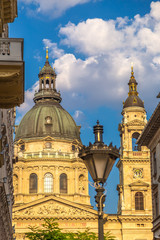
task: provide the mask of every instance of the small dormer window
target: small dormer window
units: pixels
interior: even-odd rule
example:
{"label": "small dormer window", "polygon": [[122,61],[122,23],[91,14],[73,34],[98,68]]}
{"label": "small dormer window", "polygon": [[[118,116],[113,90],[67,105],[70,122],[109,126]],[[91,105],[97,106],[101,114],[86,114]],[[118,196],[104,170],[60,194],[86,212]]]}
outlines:
{"label": "small dormer window", "polygon": [[75,151],[76,149],[75,145],[72,145],[72,151]]}
{"label": "small dormer window", "polygon": [[26,150],[25,149],[25,145],[23,144],[21,144],[20,149],[22,151]]}
{"label": "small dormer window", "polygon": [[49,125],[52,124],[52,117],[48,116],[45,118],[45,124]]}
{"label": "small dormer window", "polygon": [[45,148],[49,148],[48,149],[52,148],[52,143],[50,142],[46,142],[45,144]]}

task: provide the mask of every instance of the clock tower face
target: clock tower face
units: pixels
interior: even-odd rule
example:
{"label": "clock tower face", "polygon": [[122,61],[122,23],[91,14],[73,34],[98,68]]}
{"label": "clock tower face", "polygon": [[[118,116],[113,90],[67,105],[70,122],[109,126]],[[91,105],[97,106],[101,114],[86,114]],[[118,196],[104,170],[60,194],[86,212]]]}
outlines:
{"label": "clock tower face", "polygon": [[138,169],[135,169],[134,167],[133,172],[134,172],[133,177],[136,178],[143,178],[143,169],[142,168]]}

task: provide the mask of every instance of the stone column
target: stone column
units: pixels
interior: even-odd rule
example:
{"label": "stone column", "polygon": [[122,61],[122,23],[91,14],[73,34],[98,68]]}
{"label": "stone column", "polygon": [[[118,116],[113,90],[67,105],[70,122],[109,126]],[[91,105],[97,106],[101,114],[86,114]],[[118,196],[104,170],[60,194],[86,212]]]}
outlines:
{"label": "stone column", "polygon": [[38,179],[38,189],[37,193],[42,193],[43,189],[43,177],[42,170],[42,166],[39,166]]}
{"label": "stone column", "polygon": [[42,90],[42,79],[39,79],[39,90]]}
{"label": "stone column", "polygon": [[85,194],[88,195],[89,193],[88,179],[88,172],[86,170],[85,177]]}
{"label": "stone column", "polygon": [[19,185],[18,183],[19,189],[19,193],[22,193],[22,188],[23,184],[22,186],[23,182],[23,178],[22,171],[22,166],[20,166],[19,169]]}
{"label": "stone column", "polygon": [[43,82],[44,82],[44,86],[43,89],[46,89],[46,79],[44,79]]}
{"label": "stone column", "polygon": [[60,193],[59,184],[59,171],[58,166],[55,167],[54,176],[54,180],[53,185],[54,183],[54,188],[53,189],[54,193]]}
{"label": "stone column", "polygon": [[51,78],[49,78],[49,89],[51,89]]}
{"label": "stone column", "polygon": [[53,82],[53,89],[56,89],[56,79],[54,77]]}
{"label": "stone column", "polygon": [[75,166],[75,193],[78,193],[78,168],[79,167]]}

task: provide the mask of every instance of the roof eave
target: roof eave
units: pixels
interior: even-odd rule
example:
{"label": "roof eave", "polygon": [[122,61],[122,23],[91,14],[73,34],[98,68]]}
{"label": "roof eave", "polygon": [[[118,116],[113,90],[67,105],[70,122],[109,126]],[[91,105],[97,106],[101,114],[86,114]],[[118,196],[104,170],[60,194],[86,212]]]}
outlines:
{"label": "roof eave", "polygon": [[137,144],[140,146],[147,146],[147,148],[153,138],[158,129],[159,129],[160,125],[160,103],[159,103],[156,108],[148,122],[145,127],[143,131],[137,141]]}

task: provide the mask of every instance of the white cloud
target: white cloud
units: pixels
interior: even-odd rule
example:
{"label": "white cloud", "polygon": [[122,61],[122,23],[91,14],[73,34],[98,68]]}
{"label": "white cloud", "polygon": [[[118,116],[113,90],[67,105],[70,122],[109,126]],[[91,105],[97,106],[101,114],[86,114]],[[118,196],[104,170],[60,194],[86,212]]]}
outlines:
{"label": "white cloud", "polygon": [[50,52],[49,53],[52,58],[58,58],[64,55],[64,50],[63,49],[59,49],[57,45],[57,43],[52,43],[51,40],[47,39],[43,39],[43,42],[46,48],[47,46],[50,50]]}
{"label": "white cloud", "polygon": [[[42,0],[19,0],[22,2],[27,5],[31,5],[33,7],[34,4],[35,9],[34,13],[39,14],[44,14],[50,16],[51,18],[55,18],[60,16],[61,15],[67,10],[79,4],[83,4],[93,0],[46,0],[48,1]],[[29,8],[31,9],[29,10],[33,12],[33,9]]]}
{"label": "white cloud", "polygon": [[73,116],[73,118],[77,121],[82,121],[80,120],[84,119],[85,115],[84,114],[81,110],[76,110]]}
{"label": "white cloud", "polygon": [[160,13],[159,15],[160,11],[159,13],[160,7],[160,2],[158,1],[156,2],[152,2],[151,5],[151,10],[150,15],[155,19],[159,21],[160,21]]}
{"label": "white cloud", "polygon": [[[124,100],[127,96],[127,82],[130,76],[130,65],[133,60],[134,64],[134,68],[136,78],[139,83],[139,89],[141,89],[141,97],[144,98],[146,105],[151,104],[156,95],[159,80],[160,70],[160,19],[159,15],[160,9],[160,1],[151,3],[151,12],[142,17],[137,14],[133,19],[123,18],[118,18],[115,20],[110,20],[106,21],[102,19],[89,19],[78,24],[70,23],[60,29],[61,43],[73,48],[74,47],[76,52],[84,54],[85,58],[84,60],[77,58],[73,55],[69,55],[67,54],[56,60],[54,65],[59,73],[58,75],[57,82],[62,90],[63,89],[71,94],[72,91],[77,93],[77,103],[79,107],[81,101],[85,105],[82,98],[79,103],[78,100],[83,94],[84,101],[87,101],[87,104],[97,105],[104,104],[109,105]],[[61,84],[65,82],[67,84]]]}
{"label": "white cloud", "polygon": [[[62,43],[76,48],[76,50],[86,55],[91,55],[89,56],[100,54],[107,54],[113,51],[120,50],[125,52],[128,51],[141,51],[145,48],[147,52],[154,53],[160,52],[160,21],[155,21],[156,16],[153,14],[147,14],[143,17],[138,16],[140,15],[136,15],[134,19],[130,20],[127,18],[118,18],[115,20],[110,20],[106,21],[101,19],[89,19],[76,25],[72,23],[68,23],[66,26],[61,28],[60,31],[61,36],[64,37],[61,41]],[[160,11],[160,2],[156,3],[152,2],[151,6],[154,10],[155,5],[157,6],[156,10]]]}
{"label": "white cloud", "polygon": [[34,53],[34,59],[35,59],[39,62],[41,62],[42,58],[42,57],[39,50],[36,50]]}
{"label": "white cloud", "polygon": [[83,111],[79,110],[76,110],[73,115],[74,120],[75,120],[77,125],[80,126],[81,126],[81,132],[84,131],[86,131],[86,129],[92,130],[93,129],[89,124]]}
{"label": "white cloud", "polygon": [[[101,104],[105,104],[111,102],[115,102],[124,95],[125,91],[125,79],[129,77],[128,72],[130,64],[130,61],[123,58],[123,54],[119,54],[120,57],[114,56],[107,58],[103,56],[99,56],[89,57],[84,60],[78,59],[72,54],[66,54],[55,61],[54,66],[58,74],[57,77],[57,88],[63,91],[64,102],[69,106],[76,107],[76,106],[85,108],[89,106],[93,108]],[[114,100],[112,99],[114,95]],[[117,74],[115,75],[115,71]]]}
{"label": "white cloud", "polygon": [[39,85],[39,81],[37,81],[31,88],[26,91],[25,92],[25,102],[19,107],[17,107],[17,116],[18,116],[16,120],[16,124],[19,124],[20,120],[23,115],[29,111],[34,104],[33,99],[35,92],[36,91],[38,91]]}
{"label": "white cloud", "polygon": [[96,54],[103,54],[113,50],[113,49],[118,48],[121,46],[121,42],[123,41],[123,34],[121,31],[117,31],[115,28],[115,23],[113,20],[105,21],[101,19],[89,19],[85,21],[87,22],[80,22],[76,27],[76,25],[72,23],[68,23],[68,25],[60,29],[60,34],[65,36],[65,37],[62,41],[63,44],[67,44],[69,46],[73,46],[80,52],[91,55]]}
{"label": "white cloud", "polygon": [[[135,76],[139,84],[138,89],[140,93],[140,97],[145,100],[145,105],[150,110],[155,102],[156,96],[159,92],[160,70],[160,20],[157,13],[160,12],[160,1],[151,3],[151,12],[142,17],[137,14],[133,19],[123,18],[118,18],[115,20],[89,19],[76,25],[72,23],[70,23],[60,29],[61,44],[65,44],[69,47],[75,48],[75,53],[66,54],[63,50],[58,48],[57,44],[49,40],[45,39],[44,44],[50,46],[51,56],[57,58],[53,65],[55,67],[57,75],[57,90],[61,89],[64,106],[69,110],[93,108],[104,105],[111,107],[122,107],[122,101],[127,98],[128,86],[127,84],[130,77],[130,70],[131,62],[134,63]],[[78,50],[85,58],[76,57]]]}

